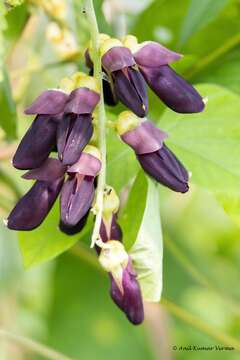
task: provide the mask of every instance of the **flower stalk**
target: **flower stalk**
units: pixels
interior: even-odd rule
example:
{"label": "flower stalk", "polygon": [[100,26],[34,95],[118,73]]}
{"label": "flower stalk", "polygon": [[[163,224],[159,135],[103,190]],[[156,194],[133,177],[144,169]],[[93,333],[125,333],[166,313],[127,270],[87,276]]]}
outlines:
{"label": "flower stalk", "polygon": [[105,128],[106,116],[104,104],[103,90],[102,79],[102,69],[100,52],[99,31],[96,17],[93,2],[92,0],[84,0],[84,8],[89,24],[90,31],[92,43],[93,53],[94,76],[99,83],[100,89],[100,100],[99,104],[97,108],[97,120],[98,145],[101,155],[102,167],[98,177],[98,183],[96,191],[96,199],[95,204],[93,210],[96,216],[95,223],[92,235],[91,247],[95,247],[94,246],[97,240],[100,240],[99,235],[101,223],[103,208],[103,200],[104,190],[106,182],[106,137]]}

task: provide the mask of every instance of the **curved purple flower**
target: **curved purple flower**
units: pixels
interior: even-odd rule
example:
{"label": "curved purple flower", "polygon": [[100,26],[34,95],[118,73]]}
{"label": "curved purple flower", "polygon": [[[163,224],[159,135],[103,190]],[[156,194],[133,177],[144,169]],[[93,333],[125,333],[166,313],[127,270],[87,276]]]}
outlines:
{"label": "curved purple flower", "polygon": [[171,51],[170,50],[155,42],[147,42],[142,44],[139,50],[134,53],[134,57],[139,69],[149,86],[166,105],[173,110],[180,113],[197,113],[203,111],[205,105],[203,99],[191,84],[190,84],[174,71],[168,64],[181,58],[181,55]]}
{"label": "curved purple flower", "polygon": [[80,155],[85,146],[87,145],[91,138],[93,133],[92,116],[91,115],[99,101],[100,97],[96,92],[86,88],[79,88],[72,91],[65,106],[64,110],[65,114],[61,122],[59,122],[57,133],[57,143],[59,158],[65,165],[71,165],[78,161]]}
{"label": "curved purple flower", "polygon": [[140,72],[138,70],[134,59],[129,49],[125,47],[121,46],[114,46],[104,53],[102,57],[102,65],[108,75],[111,79],[114,88],[114,92],[119,100],[136,114],[140,117],[144,117],[148,111],[148,100],[146,86],[144,79]]}
{"label": "curved purple flower", "polygon": [[[171,151],[163,142],[167,135],[166,133],[159,129],[151,122],[147,120],[137,123],[134,115],[124,114],[119,116],[118,125],[118,130],[122,140],[130,146],[132,147],[136,154],[138,161],[146,173],[162,184],[168,187],[174,191],[183,193],[187,192],[189,188],[188,183],[189,176],[187,170]],[[134,127],[129,130],[125,129],[127,131],[121,132],[121,125],[126,117],[134,120]]]}
{"label": "curved purple flower", "polygon": [[61,164],[58,159],[49,159],[40,167],[30,171],[23,176],[26,179],[32,179],[36,180],[35,184],[32,187],[18,202],[10,214],[7,220],[7,225],[9,229],[18,230],[31,230],[39,226],[44,220],[51,209],[61,189],[63,184],[66,167]]}

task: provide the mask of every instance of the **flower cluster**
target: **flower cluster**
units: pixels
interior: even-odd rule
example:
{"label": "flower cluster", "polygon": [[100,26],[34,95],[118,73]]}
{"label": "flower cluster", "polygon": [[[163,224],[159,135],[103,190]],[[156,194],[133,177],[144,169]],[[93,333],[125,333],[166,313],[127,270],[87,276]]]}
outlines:
{"label": "flower cluster", "polygon": [[[31,230],[39,226],[46,217],[60,193],[60,213],[59,229],[69,235],[79,233],[86,223],[91,208],[95,209],[95,190],[102,165],[100,150],[94,146],[96,138],[95,124],[98,120],[94,111],[100,100],[99,84],[93,76],[93,51],[91,43],[85,53],[86,64],[89,69],[89,77],[83,73],[76,73],[72,77],[62,79],[59,89],[46,90],[24,111],[28,115],[35,115],[35,119],[18,146],[12,162],[15,168],[28,171],[22,178],[36,181],[26,194],[19,200],[6,221],[8,228],[15,230]],[[176,157],[164,142],[167,137],[166,133],[158,128],[147,118],[148,110],[147,84],[165,104],[174,111],[182,113],[194,113],[203,111],[205,105],[203,99],[193,87],[177,74],[169,65],[182,57],[155,42],[138,43],[135,37],[128,35],[122,41],[112,38],[102,33],[99,38],[103,79],[103,90],[105,103],[114,107],[120,100],[129,110],[120,113],[114,126],[121,139],[133,149],[141,167],[153,179],[174,191],[184,193],[188,191],[189,174],[183,165]],[[114,188],[106,185],[103,193],[99,235],[95,247],[101,266],[108,272],[111,284],[110,293],[113,300],[133,324],[140,324],[144,318],[143,302],[140,288],[131,258],[125,249],[122,240],[122,232],[117,220],[120,202]],[[58,152],[58,158],[50,156],[54,153]]]}

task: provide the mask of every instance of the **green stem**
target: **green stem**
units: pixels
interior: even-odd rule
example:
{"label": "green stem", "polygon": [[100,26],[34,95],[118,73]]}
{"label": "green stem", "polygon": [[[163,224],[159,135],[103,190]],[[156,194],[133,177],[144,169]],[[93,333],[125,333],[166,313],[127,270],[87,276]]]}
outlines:
{"label": "green stem", "polygon": [[20,335],[14,334],[4,329],[0,329],[0,339],[8,340],[13,341],[21,346],[34,352],[42,356],[47,359],[54,360],[71,360],[70,358],[48,347],[30,339]]}
{"label": "green stem", "polygon": [[235,47],[240,43],[240,34],[238,33],[231,38],[227,40],[224,44],[211,53],[205,57],[200,61],[194,67],[188,71],[185,75],[187,78],[191,78],[215,61],[215,60],[229,51]]}
{"label": "green stem", "polygon": [[190,313],[179,306],[166,299],[162,299],[161,304],[172,314],[186,323],[187,323],[197,329],[206,334],[217,341],[226,346],[235,348],[235,350],[240,351],[240,344],[239,340],[220,331],[213,328]]}
{"label": "green stem", "polygon": [[97,124],[98,140],[98,144],[102,159],[102,167],[100,173],[98,177],[98,183],[96,191],[96,200],[94,208],[96,218],[92,236],[92,240],[91,247],[93,247],[96,242],[99,238],[99,234],[102,216],[103,206],[103,196],[104,190],[106,183],[106,139],[105,128],[106,116],[105,112],[103,92],[102,79],[102,71],[100,51],[99,37],[99,33],[97,21],[92,0],[85,0],[85,10],[89,24],[93,49],[94,77],[98,80],[100,87],[100,101],[97,110],[98,119]]}

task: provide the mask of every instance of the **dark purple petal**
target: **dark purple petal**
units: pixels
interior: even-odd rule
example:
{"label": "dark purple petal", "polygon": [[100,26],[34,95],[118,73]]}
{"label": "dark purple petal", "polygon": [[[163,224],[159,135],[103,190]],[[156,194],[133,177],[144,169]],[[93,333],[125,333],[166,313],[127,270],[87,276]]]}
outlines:
{"label": "dark purple petal", "polygon": [[[102,220],[100,228],[100,236],[102,241],[105,242],[109,241],[110,240],[115,240],[122,241],[122,231],[120,226],[117,222],[117,215],[113,213],[112,218],[110,232],[109,234],[106,228],[106,227],[103,220]],[[101,250],[96,244],[95,247],[95,248],[99,256]]]}
{"label": "dark purple petal", "polygon": [[103,55],[102,60],[102,64],[105,70],[109,73],[120,70],[126,67],[129,67],[135,65],[135,62],[133,56],[131,52],[128,48],[119,46],[117,46],[110,49]]}
{"label": "dark purple petal", "polygon": [[138,117],[143,117],[147,114],[148,110],[148,102],[146,86],[144,79],[139,71],[132,68],[128,68],[123,71],[122,70],[116,71],[112,74],[114,85],[114,89],[118,98],[121,102],[135,113]]}
{"label": "dark purple petal", "polygon": [[33,122],[31,126],[21,141],[13,158],[13,166],[19,169],[29,169],[39,167],[47,158],[49,154],[55,146],[56,142],[57,122],[55,118],[44,115],[39,115]]}
{"label": "dark purple petal", "polygon": [[70,120],[70,123],[68,117],[66,120],[66,126],[64,123],[65,119],[64,117],[63,121],[59,124],[57,137],[58,141],[59,157],[65,165],[71,165],[78,161],[82,151],[91,139],[93,132],[92,118],[91,115],[80,115],[75,118]]}
{"label": "dark purple petal", "polygon": [[69,174],[73,173],[77,173],[83,175],[91,176],[95,177],[99,172],[101,168],[101,161],[92,155],[87,153],[82,153],[80,156],[79,160],[73,165],[69,168],[68,167],[68,172]]}
{"label": "dark purple petal", "polygon": [[38,168],[31,170],[22,176],[22,178],[27,179],[33,179],[41,181],[53,181],[55,180],[63,177],[67,169],[58,159],[50,158],[49,158]]}
{"label": "dark purple petal", "polygon": [[169,64],[180,59],[181,59],[182,55],[179,54],[170,50],[156,42],[147,42],[142,44],[144,45],[135,53],[134,54],[134,58],[137,64],[144,67],[155,67],[155,68],[160,66]]}
{"label": "dark purple petal", "polygon": [[187,82],[181,77],[172,69],[168,65],[164,65],[157,68],[139,67],[139,68],[148,84],[150,87],[163,102],[170,108],[176,112],[181,113],[195,113],[202,112],[205,106],[202,98],[192,85]]}
{"label": "dark purple petal", "polygon": [[68,100],[64,109],[65,113],[84,114],[91,114],[94,110],[100,99],[100,95],[98,93],[87,88],[77,88],[70,93]]}
{"label": "dark purple petal", "polygon": [[181,163],[165,144],[163,144],[162,148],[156,152],[140,155],[136,155],[142,167],[146,173],[162,184],[168,187],[174,191],[183,193],[187,192],[189,188],[188,183],[188,173],[184,166]]}
{"label": "dark purple petal", "polygon": [[75,119],[76,119],[76,115],[70,114],[64,114],[63,118],[61,119],[63,120],[58,123],[57,132],[57,143],[58,157],[62,162],[64,150],[66,145],[67,139],[72,128],[72,125]]}
{"label": "dark purple petal", "polygon": [[60,219],[59,228],[60,230],[68,235],[74,235],[81,232],[86,224],[90,211],[88,211],[80,221],[74,226],[69,226],[65,225]]}
{"label": "dark purple petal", "polygon": [[44,92],[25,110],[25,114],[39,114],[54,115],[63,112],[65,104],[68,98],[68,95],[62,91],[58,90],[48,90]]}
{"label": "dark purple petal", "polygon": [[111,296],[113,300],[120,309],[124,312],[131,323],[137,325],[142,323],[144,319],[144,312],[142,299],[141,292],[137,279],[132,267],[131,260],[129,260],[128,266],[123,272],[123,279],[122,283],[123,289],[123,295],[122,293],[111,275]]}
{"label": "dark purple petal", "polygon": [[49,212],[53,205],[61,189],[63,183],[63,179],[58,179],[53,182],[37,181],[33,186],[19,201],[10,214],[7,221],[7,225],[9,229],[18,230],[31,230],[39,226],[43,221]]}
{"label": "dark purple petal", "polygon": [[167,134],[158,128],[150,121],[144,121],[134,129],[127,132],[121,135],[121,139],[130,146],[132,147],[136,154],[143,154],[155,152],[161,148],[163,144],[163,140],[169,136]]}
{"label": "dark purple petal", "polygon": [[77,224],[84,216],[89,210],[93,201],[94,197],[94,178],[85,176],[75,175],[68,179],[65,183],[62,190],[61,195],[61,220],[65,225],[69,226],[73,226]]}

